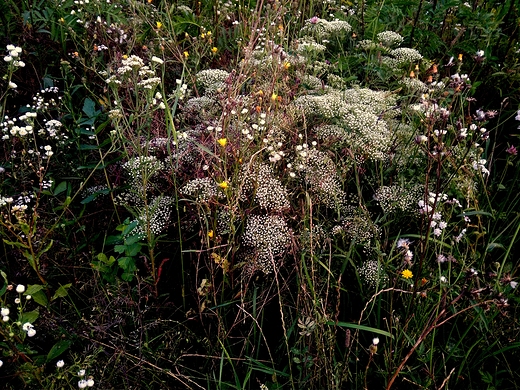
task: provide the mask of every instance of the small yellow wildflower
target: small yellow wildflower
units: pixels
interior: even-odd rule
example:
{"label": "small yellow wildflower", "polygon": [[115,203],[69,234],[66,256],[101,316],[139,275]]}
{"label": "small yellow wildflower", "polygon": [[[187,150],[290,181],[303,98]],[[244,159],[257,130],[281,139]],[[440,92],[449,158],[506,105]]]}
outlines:
{"label": "small yellow wildflower", "polygon": [[462,61],[463,57],[463,55],[461,52],[458,56],[458,61]]}
{"label": "small yellow wildflower", "polygon": [[61,23],[65,23],[65,21],[63,17],[59,19],[60,24]]}
{"label": "small yellow wildflower", "polygon": [[189,55],[188,51],[184,51],[183,53],[185,58],[188,58],[189,56]]}
{"label": "small yellow wildflower", "polygon": [[121,57],[124,59],[128,59],[128,54],[127,56],[126,54]]}
{"label": "small yellow wildflower", "polygon": [[284,68],[287,70],[290,68],[291,64],[289,62],[285,62],[284,64]]}
{"label": "small yellow wildflower", "polygon": [[209,238],[213,238],[214,237],[214,233],[213,230],[209,230],[207,234]]}
{"label": "small yellow wildflower", "polygon": [[218,139],[217,142],[223,147],[225,147],[227,144],[227,139],[225,138],[220,138],[222,139]]}
{"label": "small yellow wildflower", "polygon": [[209,31],[206,33],[208,37],[212,35],[212,33],[213,32]]}
{"label": "small yellow wildflower", "polygon": [[273,92],[271,96],[271,100],[274,101],[276,101],[278,97],[278,96],[277,94]]}
{"label": "small yellow wildflower", "polygon": [[413,70],[410,72],[410,78],[415,78],[415,74]]}
{"label": "small yellow wildflower", "polygon": [[214,47],[210,50],[215,54],[218,52],[218,48],[216,47]]}
{"label": "small yellow wildflower", "polygon": [[402,271],[401,274],[404,279],[411,279],[413,276],[413,274],[411,270],[407,269],[406,269]]}
{"label": "small yellow wildflower", "polygon": [[224,189],[228,188],[228,182],[226,181],[224,181],[218,184],[218,185],[220,188],[226,190]]}
{"label": "small yellow wildflower", "polygon": [[206,34],[204,33],[203,34],[202,32],[201,37],[203,40],[206,36]]}
{"label": "small yellow wildflower", "polygon": [[162,23],[158,21],[157,23],[156,21],[156,25],[158,29],[161,29],[163,25]]}
{"label": "small yellow wildflower", "polygon": [[153,0],[147,0],[147,1],[149,4],[153,2]]}

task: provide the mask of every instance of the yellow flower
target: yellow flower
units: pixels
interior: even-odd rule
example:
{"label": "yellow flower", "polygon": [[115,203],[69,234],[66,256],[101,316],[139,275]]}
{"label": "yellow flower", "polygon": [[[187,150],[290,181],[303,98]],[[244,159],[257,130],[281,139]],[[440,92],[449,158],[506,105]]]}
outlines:
{"label": "yellow flower", "polygon": [[218,50],[218,48],[217,47],[214,47],[210,50],[215,54],[216,54]]}
{"label": "yellow flower", "polygon": [[209,238],[213,238],[214,234],[213,230],[209,230],[207,234]]}
{"label": "yellow flower", "polygon": [[223,147],[225,147],[227,144],[227,139],[225,138],[220,138],[222,139],[218,139],[217,142]]}
{"label": "yellow flower", "polygon": [[189,55],[188,51],[184,51],[183,53],[185,58],[188,58],[189,56]]}
{"label": "yellow flower", "polygon": [[290,68],[291,64],[289,62],[285,62],[284,65],[284,67],[286,70]]}
{"label": "yellow flower", "polygon": [[209,30],[206,34],[208,35],[206,36],[211,36],[212,34],[211,30],[210,32]]}
{"label": "yellow flower", "polygon": [[226,181],[224,181],[218,184],[218,185],[220,188],[225,190],[228,186],[228,182]]}
{"label": "yellow flower", "polygon": [[128,58],[128,54],[127,56],[126,54],[122,56],[123,59],[127,59]]}
{"label": "yellow flower", "polygon": [[277,94],[273,92],[271,96],[271,100],[274,101],[276,101],[278,97],[278,96]]}
{"label": "yellow flower", "polygon": [[65,22],[64,18],[60,18],[59,21],[61,23],[65,23]]}
{"label": "yellow flower", "polygon": [[406,269],[402,271],[401,274],[404,279],[411,279],[413,276],[413,272],[408,269]]}
{"label": "yellow flower", "polygon": [[158,29],[162,28],[163,24],[162,23],[158,21],[157,23],[156,21],[156,25]]}
{"label": "yellow flower", "polygon": [[458,60],[461,61],[462,61],[463,57],[463,54],[462,53],[458,55]]}

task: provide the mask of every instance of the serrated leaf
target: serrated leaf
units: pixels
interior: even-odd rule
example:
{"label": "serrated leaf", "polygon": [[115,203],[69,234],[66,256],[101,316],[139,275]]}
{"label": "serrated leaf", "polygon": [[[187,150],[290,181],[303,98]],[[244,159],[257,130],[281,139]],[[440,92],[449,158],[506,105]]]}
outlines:
{"label": "serrated leaf", "polygon": [[136,270],[135,260],[131,257],[121,257],[123,258],[118,259],[118,264],[127,274]]}
{"label": "serrated leaf", "polygon": [[138,243],[135,243],[131,245],[126,245],[125,255],[127,256],[131,256],[131,257],[135,256],[140,252],[142,245]]}
{"label": "serrated leaf", "polygon": [[121,254],[125,252],[126,246],[124,245],[115,245],[114,250],[117,253]]}

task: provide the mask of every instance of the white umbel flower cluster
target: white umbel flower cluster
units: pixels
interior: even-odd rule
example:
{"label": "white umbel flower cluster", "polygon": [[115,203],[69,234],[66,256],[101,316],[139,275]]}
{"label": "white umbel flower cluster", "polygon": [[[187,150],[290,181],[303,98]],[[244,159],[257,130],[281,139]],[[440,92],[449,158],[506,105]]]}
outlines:
{"label": "white umbel flower cluster", "polygon": [[290,207],[287,190],[282,184],[274,175],[273,169],[270,165],[264,164],[259,164],[250,168],[243,173],[242,186],[241,197],[243,200],[250,199],[252,195],[254,199],[260,206],[263,210],[270,211],[281,211]]}
{"label": "white umbel flower cluster", "polygon": [[291,242],[291,232],[286,222],[281,216],[261,215],[254,215],[248,218],[242,240],[244,245],[254,250],[255,254],[255,266],[267,274],[272,272],[274,262],[285,254]]}
{"label": "white umbel flower cluster", "polygon": [[205,203],[217,197],[219,194],[217,183],[211,178],[198,178],[190,181],[183,186],[180,190],[181,194],[195,198],[196,201]]}
{"label": "white umbel flower cluster", "polygon": [[328,21],[317,17],[312,17],[314,18],[309,19],[301,30],[301,34],[314,37],[316,40],[320,41],[324,39],[329,39],[335,37],[341,36],[343,34],[349,33],[352,29],[351,25],[348,22],[339,20]]}
{"label": "white umbel flower cluster", "polygon": [[226,71],[218,69],[208,69],[200,72],[196,74],[196,79],[198,84],[202,86],[204,90],[204,94],[207,96],[212,96],[223,91],[226,86],[225,82],[228,78],[230,74]]}
{"label": "white umbel flower cluster", "polygon": [[395,32],[391,31],[384,31],[378,34],[377,35],[377,40],[385,46],[388,47],[396,47],[400,45],[403,41],[405,39],[399,34]]}

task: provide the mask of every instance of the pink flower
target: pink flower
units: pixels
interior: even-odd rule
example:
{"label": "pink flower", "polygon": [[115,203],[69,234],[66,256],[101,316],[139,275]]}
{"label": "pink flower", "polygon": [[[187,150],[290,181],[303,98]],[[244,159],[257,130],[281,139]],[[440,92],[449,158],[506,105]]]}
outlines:
{"label": "pink flower", "polygon": [[507,150],[506,148],[506,153],[513,155],[517,156],[518,152],[515,146],[511,145]]}
{"label": "pink flower", "polygon": [[310,20],[311,25],[312,24],[316,24],[318,22],[318,18],[317,16],[313,16]]}

